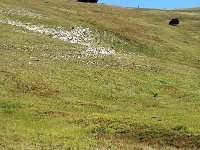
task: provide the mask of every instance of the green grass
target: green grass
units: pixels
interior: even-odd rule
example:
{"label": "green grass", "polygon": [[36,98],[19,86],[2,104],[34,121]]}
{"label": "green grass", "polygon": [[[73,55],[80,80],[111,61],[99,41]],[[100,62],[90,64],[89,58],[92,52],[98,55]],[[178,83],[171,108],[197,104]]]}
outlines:
{"label": "green grass", "polygon": [[[178,148],[187,149],[200,148],[200,110],[200,87],[199,52],[200,42],[199,18],[200,9],[170,10],[132,9],[95,4],[85,4],[64,0],[49,0],[47,4],[44,0],[0,0],[0,15],[0,20],[14,20],[54,28],[61,26],[67,31],[75,26],[89,27],[98,36],[100,45],[115,49],[119,54],[113,56],[79,57],[79,53],[84,47],[76,44],[72,44],[41,34],[28,31],[23,28],[0,23],[0,145],[0,149],[121,149],[174,149]],[[43,17],[37,17],[33,15],[26,16],[18,14],[8,14],[5,9],[24,10],[37,14]],[[168,26],[169,17],[180,17],[182,23],[176,27]],[[71,56],[65,59],[63,55]]]}

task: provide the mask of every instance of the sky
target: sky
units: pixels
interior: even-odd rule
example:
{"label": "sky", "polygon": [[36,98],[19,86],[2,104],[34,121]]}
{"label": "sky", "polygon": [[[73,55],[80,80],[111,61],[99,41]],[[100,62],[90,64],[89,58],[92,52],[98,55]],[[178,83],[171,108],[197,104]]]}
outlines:
{"label": "sky", "polygon": [[137,7],[139,6],[141,8],[151,8],[168,9],[184,8],[199,7],[200,7],[200,0],[99,0],[98,3],[102,3],[114,5],[120,6],[131,7]]}

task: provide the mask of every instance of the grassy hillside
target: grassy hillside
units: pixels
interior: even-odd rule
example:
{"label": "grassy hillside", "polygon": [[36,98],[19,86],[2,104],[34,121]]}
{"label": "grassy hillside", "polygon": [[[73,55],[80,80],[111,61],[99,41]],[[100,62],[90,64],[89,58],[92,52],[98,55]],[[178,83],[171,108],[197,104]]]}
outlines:
{"label": "grassy hillside", "polygon": [[[134,9],[95,4],[79,3],[72,0],[0,0],[0,7],[0,139],[0,149],[87,149],[136,149],[140,150],[147,149],[200,149],[200,144],[200,12],[200,8],[181,10],[170,10]],[[178,17],[181,21],[180,25],[175,27],[167,25],[170,17]]]}

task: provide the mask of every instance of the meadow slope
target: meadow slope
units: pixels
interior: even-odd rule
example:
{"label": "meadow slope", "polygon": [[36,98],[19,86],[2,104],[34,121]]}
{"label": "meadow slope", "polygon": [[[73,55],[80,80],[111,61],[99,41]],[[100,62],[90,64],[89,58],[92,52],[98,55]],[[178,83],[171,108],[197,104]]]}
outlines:
{"label": "meadow slope", "polygon": [[[16,150],[39,149],[134,149],[142,150],[149,149],[200,149],[200,8],[189,9],[169,10],[144,9],[128,8],[109,6],[102,4],[95,4],[79,3],[74,0],[0,0],[0,149],[12,149]],[[168,22],[171,17],[179,17],[181,22],[179,26],[169,26]]]}

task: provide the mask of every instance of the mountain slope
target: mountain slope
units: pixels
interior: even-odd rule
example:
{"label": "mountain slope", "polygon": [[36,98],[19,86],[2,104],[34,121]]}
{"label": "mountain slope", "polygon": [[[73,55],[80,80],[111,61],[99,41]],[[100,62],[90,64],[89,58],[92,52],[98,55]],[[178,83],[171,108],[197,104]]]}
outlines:
{"label": "mountain slope", "polygon": [[[199,8],[182,10],[170,10],[133,9],[96,4],[79,3],[71,0],[1,0],[0,5],[0,119],[1,123],[0,130],[0,149],[112,149],[157,149],[174,149],[178,148],[189,149],[200,148],[200,114],[199,110],[200,104],[199,98],[200,94],[200,72],[199,67],[200,59],[199,55],[200,51],[200,13]],[[177,27],[169,26],[168,22],[171,17],[180,17],[181,23]]]}

